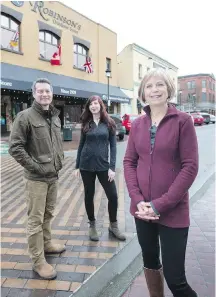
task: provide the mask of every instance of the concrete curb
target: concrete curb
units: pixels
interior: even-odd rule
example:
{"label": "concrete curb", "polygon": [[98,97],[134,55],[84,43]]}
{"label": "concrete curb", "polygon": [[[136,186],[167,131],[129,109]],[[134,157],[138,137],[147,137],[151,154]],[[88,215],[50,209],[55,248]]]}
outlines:
{"label": "concrete curb", "polygon": [[137,236],[136,235],[121,249],[110,259],[107,261],[84,282],[80,288],[68,297],[87,297],[85,296],[92,297],[101,296],[102,293],[109,283],[110,284],[115,277],[121,275],[128,267],[137,257],[140,253],[140,248],[137,240]]}
{"label": "concrete curb", "polygon": [[[71,295],[69,297],[112,297],[120,297],[124,292],[130,285],[134,279],[141,270],[143,266],[141,252],[140,247],[138,243],[136,233],[133,238],[120,250],[110,259],[103,264],[99,269],[84,282],[80,288]],[[202,197],[209,187],[215,180],[215,172],[213,172],[202,185],[191,197],[190,202],[190,206],[191,206]]]}

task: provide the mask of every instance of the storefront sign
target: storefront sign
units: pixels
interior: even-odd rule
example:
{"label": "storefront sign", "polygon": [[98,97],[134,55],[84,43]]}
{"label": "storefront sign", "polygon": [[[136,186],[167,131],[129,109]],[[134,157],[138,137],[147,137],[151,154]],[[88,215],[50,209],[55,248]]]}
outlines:
{"label": "storefront sign", "polygon": [[38,12],[45,21],[49,21],[50,17],[52,19],[53,23],[61,27],[77,33],[81,30],[81,25],[73,20],[69,19],[53,10],[52,10],[47,7],[43,7],[45,6],[45,2],[41,1],[34,1],[36,2],[30,1],[30,5],[34,8],[31,9],[36,13]]}
{"label": "storefront sign", "polygon": [[1,79],[1,86],[6,87],[12,87],[12,82],[6,81],[2,81]]}
{"label": "storefront sign", "polygon": [[63,88],[61,88],[61,92],[62,94],[71,95],[76,95],[76,90],[67,90]]}

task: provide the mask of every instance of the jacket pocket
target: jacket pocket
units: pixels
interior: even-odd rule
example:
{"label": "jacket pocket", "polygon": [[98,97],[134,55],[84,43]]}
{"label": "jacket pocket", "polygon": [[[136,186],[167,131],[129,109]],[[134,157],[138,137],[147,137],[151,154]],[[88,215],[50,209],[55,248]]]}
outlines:
{"label": "jacket pocket", "polygon": [[56,168],[55,170],[54,162],[52,158],[46,155],[41,155],[43,156],[38,156],[37,159],[34,159],[35,162],[38,163],[39,167],[39,173],[45,176],[56,175],[57,173]]}
{"label": "jacket pocket", "polygon": [[32,123],[33,130],[32,128],[33,135],[32,136],[38,139],[43,139],[47,137],[47,131],[46,124],[44,123]]}

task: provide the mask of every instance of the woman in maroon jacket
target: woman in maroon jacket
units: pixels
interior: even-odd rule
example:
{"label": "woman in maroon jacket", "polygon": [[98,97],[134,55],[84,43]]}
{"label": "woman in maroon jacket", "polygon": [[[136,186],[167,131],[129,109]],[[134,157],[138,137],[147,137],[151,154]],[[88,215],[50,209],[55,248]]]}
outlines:
{"label": "woman in maroon jacket", "polygon": [[[196,133],[190,115],[177,110],[169,101],[174,97],[175,87],[172,79],[167,72],[161,69],[152,69],[144,76],[139,89],[139,97],[143,102],[148,104],[144,109],[146,114],[140,117],[133,122],[131,129],[124,161],[124,171],[127,186],[131,200],[131,213],[135,218],[138,239],[142,250],[145,275],[149,291],[151,297],[164,297],[163,274],[174,297],[193,297],[198,296],[187,282],[185,274],[185,256],[189,226],[189,200],[188,191],[194,181],[198,171],[198,149]],[[160,260],[160,247],[162,258],[162,266]]]}

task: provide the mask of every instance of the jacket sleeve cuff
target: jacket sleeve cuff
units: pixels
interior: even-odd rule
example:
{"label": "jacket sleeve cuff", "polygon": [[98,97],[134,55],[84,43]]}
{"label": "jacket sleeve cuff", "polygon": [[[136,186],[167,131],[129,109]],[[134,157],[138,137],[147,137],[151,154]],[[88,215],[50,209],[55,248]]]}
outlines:
{"label": "jacket sleeve cuff", "polygon": [[115,171],[115,167],[111,166],[109,167],[114,173]]}
{"label": "jacket sleeve cuff", "polygon": [[152,201],[150,201],[150,204],[152,208],[156,215],[160,215],[160,214],[155,207]]}

